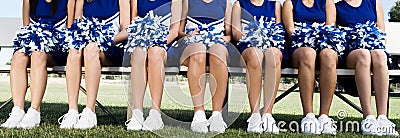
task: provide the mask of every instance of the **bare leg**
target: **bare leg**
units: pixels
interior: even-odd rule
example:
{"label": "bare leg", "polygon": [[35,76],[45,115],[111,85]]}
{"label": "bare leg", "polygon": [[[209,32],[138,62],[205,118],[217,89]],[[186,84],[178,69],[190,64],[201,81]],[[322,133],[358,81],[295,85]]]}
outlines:
{"label": "bare leg", "polygon": [[[281,68],[282,54],[280,50],[276,48],[269,48],[264,53],[265,59],[265,63],[264,84],[264,109],[263,114],[268,113],[272,114],[272,110],[274,105],[276,94],[279,87],[281,74]],[[275,77],[272,79],[273,75]]]}
{"label": "bare leg", "polygon": [[223,103],[225,98],[227,86],[228,76],[227,59],[228,55],[228,51],[225,46],[218,44],[215,45],[210,47],[210,89],[212,96],[212,105],[213,111],[217,111],[221,112],[223,107]]}
{"label": "bare leg", "polygon": [[194,112],[195,112],[199,110],[203,110],[204,112],[204,98],[206,78],[206,48],[203,44],[197,43],[189,45],[182,54],[182,57],[188,57],[188,58],[181,60],[183,65],[188,66],[188,74],[187,72],[188,77],[189,87],[192,98],[192,100],[194,107]]}
{"label": "bare leg", "polygon": [[372,58],[373,74],[373,84],[375,92],[376,106],[378,115],[386,115],[387,113],[387,108],[389,84],[389,78],[387,62],[387,57],[384,51],[382,50],[373,50],[371,54]]}
{"label": "bare leg", "polygon": [[313,96],[315,80],[315,66],[316,52],[312,48],[306,47],[300,47],[294,51],[292,59],[293,61],[293,66],[299,69],[298,78],[299,81],[300,95],[303,108],[303,115],[314,112],[313,111]]}
{"label": "bare leg", "polygon": [[262,79],[261,75],[262,73],[262,65],[263,55],[262,51],[257,48],[253,47],[250,47],[243,51],[242,55],[246,63],[246,67],[247,71],[246,76],[246,81],[249,101],[250,105],[251,113],[259,113],[260,107],[260,98]]}
{"label": "bare leg", "polygon": [[159,47],[151,47],[148,52],[148,60],[149,84],[152,100],[152,109],[160,110],[164,86],[164,78],[165,74],[164,69],[164,62],[166,58],[166,52],[163,48]]}
{"label": "bare leg", "polygon": [[347,60],[347,67],[355,69],[355,79],[359,96],[359,97],[363,112],[363,116],[364,118],[367,116],[372,114],[371,103],[371,69],[370,71],[371,65],[371,55],[369,51],[365,49],[358,49],[353,51],[348,55]]}
{"label": "bare leg", "polygon": [[42,101],[44,93],[46,89],[47,81],[47,69],[46,65],[48,60],[50,64],[51,64],[55,65],[55,61],[53,60],[52,56],[43,52],[35,51],[34,51],[31,56],[31,70],[30,75],[31,75],[30,79],[31,87],[30,86],[31,94],[31,107],[35,109],[40,112],[40,105]]}
{"label": "bare leg", "polygon": [[69,109],[75,109],[77,112],[78,110],[78,103],[79,91],[81,82],[82,70],[82,57],[83,59],[82,51],[81,51],[74,49],[70,49],[69,52],[67,60],[66,69],[66,79],[68,95],[68,99]]}
{"label": "bare leg", "polygon": [[27,89],[28,82],[27,77],[27,68],[30,61],[30,57],[25,54],[18,51],[13,55],[12,61],[10,75],[10,82],[12,95],[14,106],[20,107],[22,111],[24,108],[25,97]]}
{"label": "bare leg", "polygon": [[134,109],[138,109],[143,110],[143,103],[144,95],[146,90],[147,82],[147,72],[146,67],[147,67],[146,63],[147,59],[147,51],[144,51],[142,47],[137,47],[131,54],[131,81],[132,85],[133,105]]}
{"label": "bare leg", "polygon": [[331,49],[327,48],[326,48],[321,51],[319,55],[320,67],[320,79],[319,83],[320,89],[320,110],[319,114],[321,115],[322,114],[329,115],[329,111],[331,106],[332,100],[336,85],[337,77],[336,66],[337,68],[338,59],[337,52]]}
{"label": "bare leg", "polygon": [[90,108],[94,113],[95,110],[95,105],[99,87],[101,71],[100,52],[101,52],[99,47],[94,43],[89,43],[84,49],[84,55],[85,73],[85,77],[87,93],[87,98],[86,107]]}

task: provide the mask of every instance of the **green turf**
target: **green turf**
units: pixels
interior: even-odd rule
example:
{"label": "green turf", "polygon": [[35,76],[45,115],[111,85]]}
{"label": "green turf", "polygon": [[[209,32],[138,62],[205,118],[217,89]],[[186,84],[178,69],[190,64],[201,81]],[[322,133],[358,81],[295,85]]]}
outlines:
{"label": "green turf", "polygon": [[[152,132],[138,132],[126,131],[124,125],[116,124],[97,107],[98,123],[98,128],[87,130],[65,130],[59,129],[57,119],[68,110],[65,82],[49,81],[48,88],[46,92],[42,107],[42,122],[40,127],[30,130],[20,130],[0,129],[0,137],[95,137],[158,137],[162,136],[175,137],[206,137],[215,135],[209,133],[205,134],[193,133],[188,130],[193,113],[189,106],[181,106],[191,104],[187,86],[185,82],[177,84],[168,84],[165,91],[162,106],[162,110],[165,115],[163,116],[166,126],[163,130]],[[227,129],[226,133],[217,135],[217,137],[309,137],[312,135],[306,135],[295,132],[285,132],[278,135],[259,134],[249,133],[245,132],[246,126],[246,121],[249,116],[249,109],[247,101],[245,85],[230,85],[231,91],[229,105],[229,116],[239,116],[234,123]],[[124,92],[124,87],[121,83],[113,82],[103,82],[100,88],[100,92],[98,98],[108,109],[116,115],[118,119],[124,122],[126,119],[126,95]],[[291,121],[300,121],[302,117],[301,114],[302,110],[298,93],[292,93],[274,106],[274,118],[278,121],[284,121],[288,123]],[[335,120],[344,122],[347,121],[360,121],[362,115],[335,97],[332,106],[330,114]],[[390,101],[391,105],[390,110],[390,117],[395,124],[400,125],[400,99],[393,97]],[[9,86],[9,82],[2,80],[0,83],[0,104],[9,98],[10,94]],[[7,118],[12,105],[8,105],[5,109],[0,110],[0,122],[4,122]],[[339,132],[337,136],[342,137],[363,137],[359,132]],[[314,110],[317,115],[319,102],[319,94],[314,94]],[[347,113],[347,117],[343,120],[338,119],[336,116],[341,109]],[[84,106],[86,97],[82,93],[79,100],[81,110]],[[145,105],[148,108],[150,104],[148,94],[146,94]],[[358,97],[346,96],[358,104]],[[211,105],[209,101],[206,105],[207,110],[211,110]],[[173,121],[178,120],[183,121],[179,126]],[[29,101],[29,91],[26,99]],[[288,129],[288,124],[282,128]],[[211,111],[207,111],[208,117]],[[323,134],[322,137],[330,137]],[[211,96],[208,94],[206,100]],[[26,106],[28,109],[29,102]]]}

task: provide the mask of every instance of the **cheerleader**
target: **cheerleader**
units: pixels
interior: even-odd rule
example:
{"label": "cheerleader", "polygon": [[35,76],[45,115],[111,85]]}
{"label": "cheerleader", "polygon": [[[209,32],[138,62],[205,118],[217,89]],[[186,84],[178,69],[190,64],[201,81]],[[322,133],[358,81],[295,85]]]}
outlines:
{"label": "cheerleader", "polygon": [[[209,131],[223,133],[227,126],[223,119],[221,114],[227,86],[228,76],[227,63],[229,56],[230,50],[227,45],[231,38],[231,13],[232,3],[228,0],[183,0],[182,19],[180,26],[179,36],[184,38],[184,45],[180,46],[185,48],[180,59],[181,64],[188,67],[188,75],[189,87],[194,107],[194,116],[191,125],[191,130],[195,132],[207,132]],[[206,58],[208,52],[209,54],[210,80],[210,90],[212,94],[212,115],[207,121],[204,109],[204,97],[206,81]]]}
{"label": "cheerleader", "polygon": [[[128,27],[128,33],[130,34],[126,51],[130,53],[132,91],[133,97],[133,105],[132,118],[127,121],[127,130],[155,130],[162,129],[164,125],[161,117],[160,110],[164,81],[164,64],[167,54],[166,52],[170,45],[178,35],[182,4],[181,0],[158,0],[154,1],[146,0],[131,0],[131,15],[133,19],[132,25]],[[143,114],[143,101],[145,90],[147,86],[147,81],[149,83],[152,101],[152,108],[149,113],[149,115],[144,121]]]}
{"label": "cheerleader", "polygon": [[[389,83],[389,79],[387,62],[390,55],[385,50],[385,31],[384,16],[381,1],[379,0],[344,0],[336,3],[337,11],[337,23],[342,30],[346,32],[346,49],[344,57],[346,67],[355,69],[355,80],[363,112],[363,118],[361,125],[362,134],[371,135],[398,136],[395,126],[387,117],[387,111]],[[371,88],[373,88],[375,92],[375,96],[378,119],[373,116],[371,105]],[[373,75],[372,81],[373,83],[371,86],[371,71]]]}
{"label": "cheerleader", "polygon": [[[69,52],[67,62],[67,73],[66,71],[69,109],[68,113],[59,118],[60,128],[67,128],[86,129],[95,127],[97,124],[97,120],[95,112],[95,106],[99,85],[102,66],[119,66],[122,64],[123,48],[121,43],[127,39],[128,35],[125,29],[128,27],[130,18],[129,15],[129,0],[76,0],[76,10],[75,18],[78,18],[71,28],[72,34],[71,34],[73,41],[69,48]],[[82,113],[78,114],[78,97],[81,78],[81,73],[82,61],[84,62],[85,70],[85,76],[87,95],[86,107],[83,109]]]}
{"label": "cheerleader", "polygon": [[[47,78],[47,66],[64,65],[68,54],[62,51],[63,46],[66,45],[66,27],[70,27],[73,22],[73,19],[75,0],[24,0],[23,3],[23,26],[17,34],[17,37],[14,41],[14,54],[12,60],[10,78],[12,95],[14,106],[11,111],[10,116],[5,123],[1,124],[1,127],[8,128],[17,128],[30,129],[39,125],[41,120],[40,113],[40,105],[46,88]],[[27,67],[31,66],[30,77],[31,105],[27,112],[24,111],[24,102],[28,84],[27,75]]]}
{"label": "cheerleader", "polygon": [[[238,42],[238,49],[242,54],[247,66],[247,79],[248,95],[251,111],[252,114],[248,120],[247,132],[254,132],[279,133],[279,130],[275,123],[274,119],[271,115],[275,97],[280,81],[281,64],[284,39],[284,30],[281,21],[281,5],[279,1],[257,0],[240,0],[235,2],[233,9],[232,16],[233,29],[232,30],[234,38]],[[265,56],[264,90],[264,105],[265,109],[261,117],[259,104],[262,80],[262,61]]]}
{"label": "cheerleader", "polygon": [[[337,76],[336,68],[340,55],[342,55],[344,49],[342,45],[345,40],[340,39],[342,34],[339,30],[335,28],[336,12],[333,0],[288,0],[284,2],[283,11],[283,21],[286,29],[292,41],[292,45],[286,50],[288,53],[288,57],[291,57],[293,66],[299,69],[298,79],[299,79],[300,94],[303,110],[304,117],[301,121],[301,132],[311,134],[336,134],[336,128],[334,123],[330,117],[328,116],[336,84]],[[320,76],[319,85],[321,93],[320,97],[320,115],[317,119],[313,113],[313,96],[315,80],[315,68],[316,60],[319,61]]]}

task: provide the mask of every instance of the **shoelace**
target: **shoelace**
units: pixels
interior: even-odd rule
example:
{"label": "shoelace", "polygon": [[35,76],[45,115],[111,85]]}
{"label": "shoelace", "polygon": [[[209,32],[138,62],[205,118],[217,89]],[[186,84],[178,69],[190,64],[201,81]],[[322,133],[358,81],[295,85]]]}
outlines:
{"label": "shoelace", "polygon": [[26,115],[22,118],[21,122],[30,121],[28,122],[32,121],[31,118],[33,118],[34,115],[32,114],[26,113],[28,114],[24,114]]}
{"label": "shoelace", "polygon": [[[227,125],[226,124],[222,118],[217,118],[219,121],[223,123],[223,127],[226,128],[227,128]],[[211,121],[212,120],[206,122],[208,122],[209,125]],[[215,117],[214,116],[214,118],[215,118]]]}
{"label": "shoelace", "polygon": [[396,127],[396,125],[394,123],[387,119],[382,119],[383,123],[384,124],[391,127],[391,129],[392,127],[394,131]]}
{"label": "shoelace", "polygon": [[[164,123],[162,123],[163,122],[162,119],[157,117],[156,120],[159,122],[161,122],[161,124],[162,124],[160,128],[162,128],[160,129],[164,128]],[[145,119],[148,120],[150,116]],[[143,126],[145,126],[144,123]]]}
{"label": "shoelace", "polygon": [[125,122],[125,126],[129,126],[128,125],[131,121],[135,121],[139,123],[139,119],[136,115],[132,114],[132,117],[126,121]]}
{"label": "shoelace", "polygon": [[86,115],[79,114],[79,118],[78,116],[79,119],[77,123],[78,124],[83,124],[81,123],[86,124],[92,121],[92,118],[91,118]]}
{"label": "shoelace", "polygon": [[65,114],[58,119],[58,122],[61,126],[62,122],[64,122],[68,117],[72,116],[68,113]]}

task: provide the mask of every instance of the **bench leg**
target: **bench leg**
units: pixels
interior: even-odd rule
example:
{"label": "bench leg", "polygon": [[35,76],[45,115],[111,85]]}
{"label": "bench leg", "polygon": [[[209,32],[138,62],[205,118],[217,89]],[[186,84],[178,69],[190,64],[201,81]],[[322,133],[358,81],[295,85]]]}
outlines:
{"label": "bench leg", "polygon": [[225,96],[223,105],[222,114],[224,121],[227,122],[229,118],[228,117],[228,107],[229,91],[229,84],[230,76],[228,73],[228,78],[226,90],[226,94]]}
{"label": "bench leg", "polygon": [[[101,107],[101,111],[102,109],[109,117],[113,119],[115,123],[120,124],[122,124],[120,120],[114,116],[111,112],[98,101],[96,99],[96,104],[97,104],[100,109]],[[82,92],[86,95],[87,95],[86,90],[86,89],[81,86],[80,87],[80,91]]]}
{"label": "bench leg", "polygon": [[[275,98],[275,100],[274,104],[275,104],[281,100],[300,86],[297,85],[299,84],[297,83],[283,93],[279,95],[279,96]],[[260,112],[264,112],[263,111],[265,107],[264,107],[260,109]]]}
{"label": "bench leg", "polygon": [[[12,97],[10,98],[6,101],[0,106],[0,110],[3,110],[1,109],[5,108],[5,106],[6,106],[12,102]],[[30,86],[30,85],[29,83],[27,86],[27,90]]]}
{"label": "bench leg", "polygon": [[345,97],[340,93],[338,92],[334,92],[335,95],[343,101],[345,102],[353,108],[362,114],[363,113],[362,109],[351,101]]}
{"label": "bench leg", "polygon": [[5,105],[6,106],[12,102],[12,98],[9,98],[8,100],[3,103],[0,107],[0,109],[1,111],[4,107],[5,109]]}
{"label": "bench leg", "polygon": [[275,103],[276,103],[283,99],[285,97],[299,87],[299,85],[297,82],[296,84],[287,90],[283,93],[281,94],[277,97],[276,96]]}
{"label": "bench leg", "polygon": [[387,105],[387,118],[389,118],[389,113],[390,107],[389,109],[390,101],[390,96],[388,96]]}

